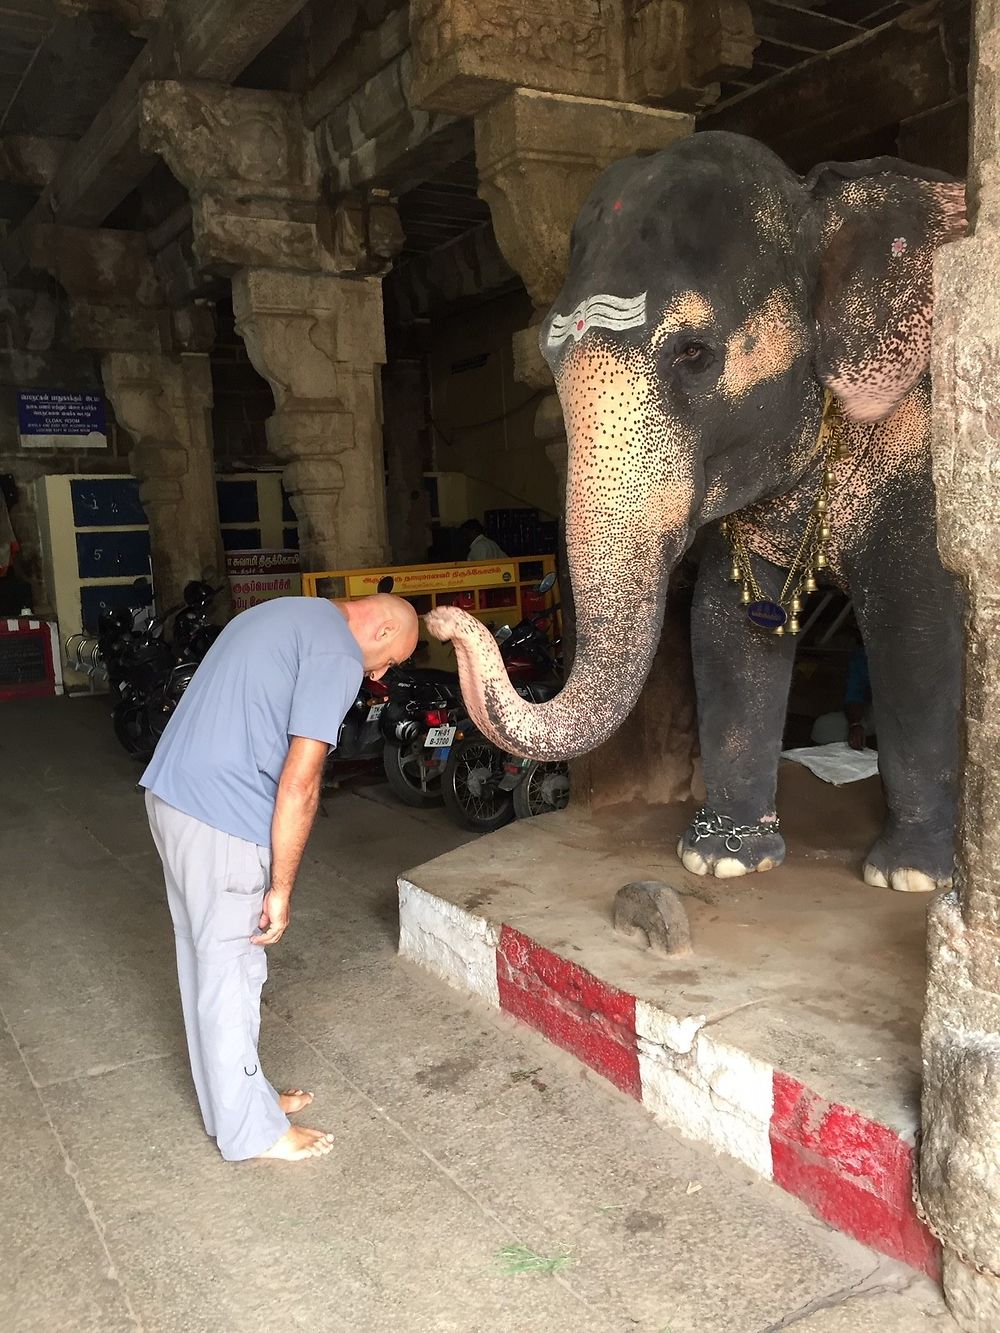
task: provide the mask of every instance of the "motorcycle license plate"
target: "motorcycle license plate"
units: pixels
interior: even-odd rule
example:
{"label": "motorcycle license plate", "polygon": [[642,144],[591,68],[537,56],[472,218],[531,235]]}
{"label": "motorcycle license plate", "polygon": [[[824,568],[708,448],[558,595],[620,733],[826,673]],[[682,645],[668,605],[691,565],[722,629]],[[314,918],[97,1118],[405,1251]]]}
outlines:
{"label": "motorcycle license plate", "polygon": [[379,719],[385,707],[385,703],[378,703],[370,706],[367,715],[367,721],[375,721]]}
{"label": "motorcycle license plate", "polygon": [[456,733],[456,726],[438,726],[430,729],[427,733],[424,744],[430,748],[446,748],[451,746]]}

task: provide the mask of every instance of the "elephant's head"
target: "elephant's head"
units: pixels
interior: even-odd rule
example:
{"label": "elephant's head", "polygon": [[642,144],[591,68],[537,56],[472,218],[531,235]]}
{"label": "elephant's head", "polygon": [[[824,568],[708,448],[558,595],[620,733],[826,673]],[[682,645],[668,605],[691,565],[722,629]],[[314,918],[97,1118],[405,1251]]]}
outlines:
{"label": "elephant's head", "polygon": [[964,231],[964,188],[891,159],[818,167],[803,181],[762,145],[740,136],[706,132],[657,154],[620,162],[603,172],[573,228],[570,274],[539,335],[560,395],[569,441],[565,536],[577,618],[575,662],[565,688],[552,703],[528,705],[510,687],[492,639],[478,622],[450,608],[432,613],[431,631],[454,642],[466,701],[478,725],[505,750],[547,759],[570,757],[597,746],[618,727],[635,704],[657,646],[669,572],[700,524],[796,486],[813,461],[824,385],[835,392],[848,416],[869,422],[890,414],[926,372],[929,357],[934,249]]}

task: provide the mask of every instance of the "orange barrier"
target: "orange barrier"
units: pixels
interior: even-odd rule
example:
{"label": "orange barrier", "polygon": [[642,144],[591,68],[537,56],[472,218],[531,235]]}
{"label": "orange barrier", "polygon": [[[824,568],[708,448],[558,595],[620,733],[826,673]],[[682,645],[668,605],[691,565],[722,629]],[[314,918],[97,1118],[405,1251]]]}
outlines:
{"label": "orange barrier", "polygon": [[[542,611],[557,601],[557,588],[548,594],[539,595],[535,590],[538,583],[546,574],[555,571],[555,557],[551,555],[506,557],[502,560],[357,569],[303,573],[301,577],[303,595],[351,599],[372,594],[378,590],[379,581],[390,575],[394,582],[393,591],[411,602],[422,615],[439,605],[457,605],[493,628],[505,623],[513,625],[525,616]],[[421,633],[422,642],[428,643],[431,658],[440,661],[450,657],[452,651]]]}

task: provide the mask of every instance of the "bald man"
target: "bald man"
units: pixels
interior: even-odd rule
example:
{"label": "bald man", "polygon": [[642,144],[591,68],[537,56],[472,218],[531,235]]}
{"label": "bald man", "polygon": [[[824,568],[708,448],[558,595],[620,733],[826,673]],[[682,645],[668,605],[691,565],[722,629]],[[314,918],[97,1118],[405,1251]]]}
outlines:
{"label": "bald man", "polygon": [[396,596],[381,594],[352,602],[300,597],[278,598],[246,610],[227,625],[197,669],[142,778],[151,832],[163,865],[168,903],[174,926],[179,985],[193,1079],[205,1127],[227,1161],[258,1157],[295,1161],[324,1155],[334,1146],[331,1134],[290,1124],[288,1117],[311,1103],[313,1094],[296,1089],[278,1094],[261,1072],[257,1055],[261,990],[267,974],[265,948],[278,942],[289,924],[291,897],[303,851],[317,811],[324,763],[366,673],[375,680],[414,652],[419,632],[413,606]]}

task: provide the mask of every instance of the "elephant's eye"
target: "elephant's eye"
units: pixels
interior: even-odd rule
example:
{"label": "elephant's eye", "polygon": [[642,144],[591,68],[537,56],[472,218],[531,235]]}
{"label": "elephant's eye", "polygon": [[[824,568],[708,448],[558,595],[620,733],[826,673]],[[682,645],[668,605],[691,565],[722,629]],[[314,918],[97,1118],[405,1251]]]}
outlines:
{"label": "elephant's eye", "polygon": [[712,355],[710,349],[703,343],[693,340],[688,340],[677,347],[674,360],[676,364],[682,364],[692,367],[704,368],[711,363]]}

